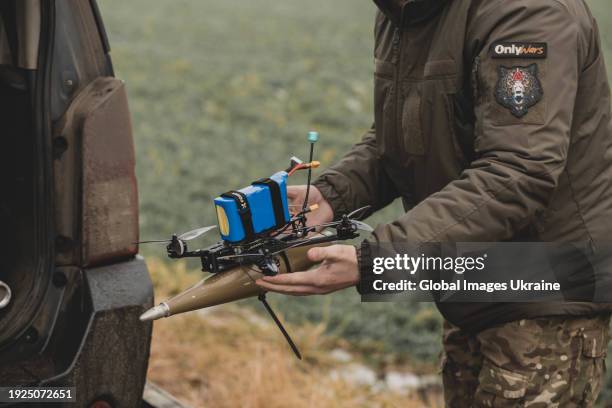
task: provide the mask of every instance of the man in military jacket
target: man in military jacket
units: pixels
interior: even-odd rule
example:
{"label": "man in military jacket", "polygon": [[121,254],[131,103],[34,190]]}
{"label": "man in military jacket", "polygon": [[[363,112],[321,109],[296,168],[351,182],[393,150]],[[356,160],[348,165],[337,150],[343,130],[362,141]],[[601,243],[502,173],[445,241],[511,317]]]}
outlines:
{"label": "man in military jacket", "polygon": [[[323,263],[314,270],[263,279],[258,284],[269,290],[298,295],[327,293],[353,285],[365,292],[372,281],[371,247],[379,243],[486,242],[510,241],[583,242],[594,248],[606,241],[612,230],[612,130],[610,116],[610,94],[596,21],[582,0],[374,0],[379,8],[375,24],[375,122],[360,142],[317,180],[309,198],[321,208],[311,216],[311,223],[324,222],[366,205],[374,212],[400,197],[407,211],[392,223],[380,226],[360,248],[339,245],[311,250],[310,257]],[[445,319],[443,380],[448,407],[492,406],[591,406],[600,391],[611,305],[588,302],[556,302],[552,303],[499,303],[476,307],[438,304]],[[296,203],[304,200],[304,186],[291,188],[289,194]]]}

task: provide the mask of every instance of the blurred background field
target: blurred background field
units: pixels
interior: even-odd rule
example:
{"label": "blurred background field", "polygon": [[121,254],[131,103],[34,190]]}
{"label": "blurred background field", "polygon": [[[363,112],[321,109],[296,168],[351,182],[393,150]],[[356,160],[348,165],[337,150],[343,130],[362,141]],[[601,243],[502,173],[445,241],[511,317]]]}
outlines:
{"label": "blurred background field", "polygon": [[[305,134],[313,128],[322,134],[317,156],[324,166],[331,164],[367,130],[372,120],[372,32],[375,7],[370,0],[282,0],[132,0],[125,2],[101,0],[100,4],[110,39],[116,74],[127,82],[134,127],[141,206],[141,238],[157,238],[216,222],[211,200],[220,193],[285,168],[291,155],[306,156]],[[320,342],[307,343],[311,353],[341,347],[359,355],[358,359],[381,375],[390,367],[402,367],[421,374],[435,373],[440,344],[441,321],[434,307],[428,304],[362,304],[355,291],[349,290],[326,297],[298,298],[271,296],[272,302],[300,337],[321,336]],[[190,394],[190,402],[205,398],[195,390],[206,390],[212,404],[230,397],[232,390],[218,390],[232,370],[212,371],[245,363],[244,356],[224,354],[223,342],[248,344],[249,355],[262,365],[263,359],[281,359],[274,349],[283,348],[282,358],[290,359],[279,333],[238,328],[259,306],[247,300],[216,316],[212,312],[196,322],[190,317],[156,323],[151,375],[156,376],[160,367],[186,368],[192,388],[176,390]],[[178,285],[201,277],[197,263],[187,263],[169,270],[162,259],[164,247],[142,247],[155,273],[159,297]],[[354,400],[339,391],[344,387],[334,386],[324,401],[327,406],[369,405],[394,406],[374,390],[359,392]],[[303,369],[291,362],[277,370],[280,377],[296,371],[305,375],[295,380],[302,385],[322,375],[320,371],[332,364],[323,357],[311,358]],[[612,51],[612,10],[607,0],[590,0],[599,21],[605,48]],[[201,349],[203,359],[185,362],[176,353],[175,341]],[[403,210],[397,202],[370,220],[373,225],[393,219]],[[217,329],[224,315],[236,331]],[[312,381],[307,389],[319,392],[322,385]],[[252,399],[250,406],[264,406],[263,401]],[[232,334],[235,338],[214,335],[219,332]],[[269,396],[272,390],[264,387],[260,390]],[[201,332],[187,331],[194,326]]]}

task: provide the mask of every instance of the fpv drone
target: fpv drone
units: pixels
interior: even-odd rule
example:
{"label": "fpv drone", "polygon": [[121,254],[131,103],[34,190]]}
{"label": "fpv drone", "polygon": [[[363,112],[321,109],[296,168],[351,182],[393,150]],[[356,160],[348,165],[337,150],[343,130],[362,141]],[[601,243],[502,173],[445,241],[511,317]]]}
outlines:
{"label": "fpv drone", "polygon": [[[190,258],[200,258],[203,271],[218,274],[241,267],[255,268],[263,274],[271,276],[280,273],[278,257],[286,257],[286,251],[295,248],[357,238],[360,231],[372,232],[373,228],[357,219],[368,212],[369,207],[364,207],[342,216],[338,220],[318,225],[308,226],[308,214],[318,209],[317,205],[307,206],[311,183],[312,169],[319,166],[319,162],[313,161],[314,145],[318,140],[318,132],[309,132],[308,139],[310,146],[309,162],[305,163],[294,156],[287,170],[275,173],[272,177],[257,180],[249,186],[239,190],[231,190],[214,199],[218,221],[218,225],[199,228],[180,235],[175,234],[168,240],[144,241],[140,243],[165,242],[167,254],[171,259]],[[296,211],[290,212],[287,195],[287,179],[300,170],[308,170],[306,191],[304,202]],[[187,243],[217,228],[220,230],[221,241],[206,248],[190,250]],[[273,319],[298,358],[302,358],[299,351],[266,300],[264,292],[257,296]],[[141,320],[149,320],[170,315],[168,303],[162,303],[141,316]],[[188,290],[176,297],[186,296]]]}
{"label": "fpv drone", "polygon": [[[279,272],[274,258],[290,248],[354,239],[359,236],[358,231],[372,232],[373,228],[358,219],[366,213],[369,207],[364,207],[342,216],[337,221],[311,226],[307,225],[309,213],[318,209],[317,205],[307,206],[311,183],[312,169],[319,166],[319,162],[313,161],[314,145],[318,140],[318,132],[310,132],[308,138],[310,145],[310,158],[308,163],[304,163],[296,157],[292,158],[288,169],[276,173],[270,177],[257,180],[249,186],[239,190],[231,190],[214,199],[218,221],[218,225],[199,228],[180,235],[175,234],[168,240],[143,241],[139,243],[149,243],[156,242],[167,243],[167,256],[172,259],[187,258],[200,258],[203,272],[218,273],[242,265],[255,265],[266,275],[275,275]],[[287,179],[300,170],[308,170],[306,195],[302,206],[295,214],[290,214],[287,196]],[[220,230],[221,241],[203,249],[190,250],[187,243],[217,228]],[[335,233],[321,233],[325,229],[335,229]]]}

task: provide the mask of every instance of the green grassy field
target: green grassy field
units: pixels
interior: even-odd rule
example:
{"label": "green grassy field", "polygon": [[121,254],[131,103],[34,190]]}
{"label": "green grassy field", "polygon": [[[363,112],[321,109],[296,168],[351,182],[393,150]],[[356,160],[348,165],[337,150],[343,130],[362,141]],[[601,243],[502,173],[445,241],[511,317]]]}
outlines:
{"label": "green grassy field", "polygon": [[358,138],[371,122],[371,27],[373,8],[365,1],[355,4],[350,0],[310,2],[308,8],[300,1],[165,1],[135,0],[125,4],[104,8],[117,75],[125,79],[128,85],[136,138],[142,214],[141,223],[143,237],[162,235],[216,222],[211,200],[220,193],[286,167],[291,156],[307,154],[306,133],[313,128],[323,134],[317,156],[325,163],[331,163]]}
{"label": "green grassy field", "polygon": [[[102,1],[100,3],[110,38],[116,73],[127,82],[134,125],[141,206],[141,234],[143,239],[157,238],[216,222],[211,200],[220,193],[285,168],[291,155],[306,156],[305,134],[313,128],[322,134],[317,157],[326,165],[333,163],[369,126],[372,120],[372,28],[375,7],[369,0],[252,1],[224,0],[133,0],[126,2]],[[275,296],[273,300],[285,316],[292,321],[324,319],[334,334],[348,339],[380,362],[389,352],[399,359],[434,362],[439,349],[440,317],[430,304],[360,304],[359,296],[352,290],[326,297],[290,298]],[[589,1],[599,21],[605,46],[612,50],[612,16],[608,0]],[[402,211],[397,203],[372,219],[373,224],[391,219]],[[143,248],[145,255],[163,256],[163,248]]]}

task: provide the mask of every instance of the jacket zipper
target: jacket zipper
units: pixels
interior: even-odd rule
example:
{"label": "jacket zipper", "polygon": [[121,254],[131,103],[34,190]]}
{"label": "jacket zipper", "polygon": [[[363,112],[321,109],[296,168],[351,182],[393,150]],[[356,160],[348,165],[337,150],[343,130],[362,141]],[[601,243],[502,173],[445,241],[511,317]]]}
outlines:
{"label": "jacket zipper", "polygon": [[400,35],[400,31],[398,27],[395,27],[394,30],[392,40],[392,62],[394,63],[398,63],[399,61],[399,51],[400,39],[401,39]]}
{"label": "jacket zipper", "polygon": [[478,99],[480,96],[480,88],[479,84],[480,56],[476,56],[473,63],[471,75],[472,98],[474,103],[478,103]]}
{"label": "jacket zipper", "polygon": [[394,29],[392,41],[392,61],[395,66],[394,79],[395,96],[394,107],[394,132],[397,136],[401,130],[401,118],[399,114],[399,109],[400,75],[401,57],[400,53],[401,39],[401,35],[400,30],[397,26]]}

